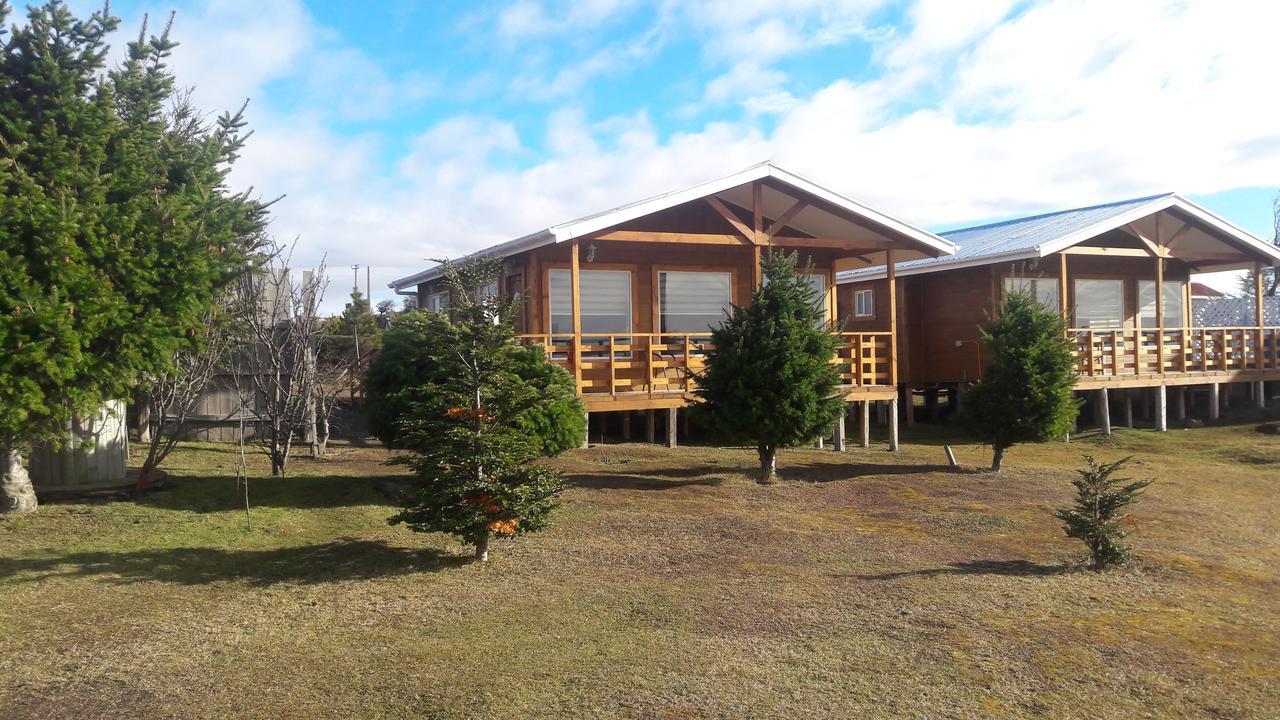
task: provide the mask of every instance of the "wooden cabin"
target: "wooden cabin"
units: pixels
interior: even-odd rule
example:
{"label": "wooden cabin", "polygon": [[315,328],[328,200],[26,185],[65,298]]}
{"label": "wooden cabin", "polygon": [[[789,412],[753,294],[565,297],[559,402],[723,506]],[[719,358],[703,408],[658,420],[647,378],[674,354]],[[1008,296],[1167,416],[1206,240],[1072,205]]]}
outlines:
{"label": "wooden cabin", "polygon": [[[1262,321],[1261,299],[1250,323],[1233,327],[1195,327],[1192,320],[1191,279],[1194,273],[1259,268],[1280,263],[1280,250],[1177,194],[1166,194],[1006,221],[942,233],[958,247],[954,255],[841,273],[838,288],[838,310],[852,332],[874,332],[896,327],[901,354],[899,371],[904,393],[925,393],[932,405],[940,388],[953,398],[957,387],[981,378],[980,326],[1010,291],[1022,290],[1064,315],[1077,363],[1079,390],[1096,390],[1101,422],[1110,424],[1108,390],[1150,388],[1157,428],[1166,428],[1166,387],[1177,387],[1175,417],[1185,414],[1185,386],[1205,386],[1211,397],[1209,415],[1216,418],[1220,383],[1251,382],[1258,402],[1264,401],[1262,381],[1280,379],[1280,328]],[[1124,403],[1130,406],[1134,392],[1126,391]]]}
{"label": "wooden cabin", "polygon": [[[494,291],[528,294],[519,329],[524,342],[540,344],[573,375],[588,414],[622,412],[624,433],[629,432],[630,412],[647,411],[646,433],[652,440],[655,410],[667,409],[668,442],[674,441],[676,409],[694,401],[694,377],[709,346],[709,327],[719,323],[735,304],[745,304],[761,280],[759,259],[769,247],[800,251],[802,263],[812,262],[812,284],[821,291],[828,318],[836,319],[836,272],[943,256],[954,251],[951,243],[925,230],[879,212],[768,162],[729,176],[560,224],[482,251],[505,257],[505,271]],[[841,366],[846,397],[862,404],[864,420],[871,402],[884,402],[890,415],[896,413],[898,379],[896,334],[891,324],[840,332],[841,348],[833,361]],[[390,284],[400,294],[417,294],[419,307],[431,311],[446,311],[449,299],[437,266]],[[891,422],[891,445],[896,445],[896,423]],[[837,444],[843,442],[842,427],[837,429]]]}

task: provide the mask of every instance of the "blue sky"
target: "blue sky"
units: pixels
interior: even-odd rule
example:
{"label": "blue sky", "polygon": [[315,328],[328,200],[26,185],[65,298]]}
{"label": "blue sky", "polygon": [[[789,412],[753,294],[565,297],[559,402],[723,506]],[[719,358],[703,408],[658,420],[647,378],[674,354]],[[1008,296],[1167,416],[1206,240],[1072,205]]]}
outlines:
{"label": "blue sky", "polygon": [[[162,19],[176,9],[174,67],[205,109],[218,112],[251,98],[248,118],[257,132],[232,178],[270,197],[285,193],[272,228],[282,240],[297,238],[300,262],[373,266],[376,300],[390,295],[385,282],[427,266],[427,258],[454,256],[565,220],[723,174],[768,159],[901,218],[938,230],[999,218],[1177,189],[1260,236],[1272,235],[1271,203],[1280,182],[1280,98],[1270,90],[1279,54],[1271,35],[1280,18],[1274,2],[1167,0],[915,0],[704,0],[696,2],[621,0],[520,0],[487,3],[204,0],[114,0],[111,9],[125,20],[117,43],[135,34],[144,11]],[[331,304],[340,305],[349,271],[336,272]]]}

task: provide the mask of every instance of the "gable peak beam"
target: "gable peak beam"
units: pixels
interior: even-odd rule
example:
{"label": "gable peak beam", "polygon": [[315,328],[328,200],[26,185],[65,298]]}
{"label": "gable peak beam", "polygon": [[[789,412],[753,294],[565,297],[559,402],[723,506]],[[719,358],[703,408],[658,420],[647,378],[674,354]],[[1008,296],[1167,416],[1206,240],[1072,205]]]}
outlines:
{"label": "gable peak beam", "polygon": [[757,244],[764,244],[768,240],[764,235],[763,186],[758,180],[751,184],[753,205],[753,217],[754,233],[752,240]]}
{"label": "gable peak beam", "polygon": [[771,238],[784,228],[802,211],[809,205],[803,200],[797,200],[794,204],[779,216],[764,232],[766,238]]}
{"label": "gable peak beam", "polygon": [[756,233],[745,225],[720,199],[712,195],[703,199],[736,230],[741,234],[744,242],[755,242]]}
{"label": "gable peak beam", "polygon": [[[1167,256],[1167,251],[1151,239],[1147,237],[1132,222],[1125,225],[1125,229],[1142,243],[1150,255],[1154,257],[1163,257]],[[1159,226],[1159,216],[1157,213],[1156,217],[1157,231]]]}

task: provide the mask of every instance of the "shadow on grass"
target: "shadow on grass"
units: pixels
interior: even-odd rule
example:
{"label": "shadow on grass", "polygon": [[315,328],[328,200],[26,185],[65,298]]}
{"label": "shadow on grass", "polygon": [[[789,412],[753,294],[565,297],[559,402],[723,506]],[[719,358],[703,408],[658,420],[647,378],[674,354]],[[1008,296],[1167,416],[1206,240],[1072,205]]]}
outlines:
{"label": "shadow on grass", "polygon": [[439,550],[398,548],[379,541],[345,538],[333,542],[267,550],[231,550],[207,547],[111,552],[72,553],[51,558],[29,559],[0,559],[0,577],[32,582],[52,578],[110,576],[118,583],[159,582],[194,586],[229,581],[246,582],[255,586],[268,586],[284,582],[310,584],[369,579],[422,572],[433,572],[470,563],[473,558],[446,554]]}
{"label": "shadow on grass", "polygon": [[983,560],[949,563],[946,567],[877,574],[845,575],[841,577],[850,577],[862,580],[891,580],[909,577],[931,577],[943,575],[977,575],[1022,576],[1026,577],[1059,575],[1070,571],[1068,566],[1057,564],[1042,564],[1024,560]]}
{"label": "shadow on grass", "polygon": [[[296,475],[281,477],[250,477],[249,482],[250,505],[257,507],[304,509],[334,508],[361,505],[395,505],[394,501],[377,490],[377,483],[389,480],[404,480],[403,476],[332,475],[318,476]],[[165,509],[198,512],[220,512],[243,505],[243,499],[234,476],[198,477],[171,476],[167,485],[145,493],[136,500],[138,504]]]}
{"label": "shadow on grass", "polygon": [[595,474],[573,474],[565,476],[568,483],[577,487],[596,490],[622,489],[631,490],[669,490],[692,486],[718,486],[724,481],[719,477],[705,477],[717,472],[724,473],[726,468],[699,468],[696,473],[691,471],[687,474],[695,476],[682,479],[664,479],[668,477],[681,478],[686,474],[682,471],[654,471],[643,474],[611,473]]}
{"label": "shadow on grass", "polygon": [[835,462],[810,462],[806,463],[792,463],[780,466],[779,473],[783,478],[790,480],[816,482],[827,482],[873,476],[886,476],[935,473],[939,472],[968,474],[974,471],[964,468],[954,468],[947,465],[935,464],[890,464]]}

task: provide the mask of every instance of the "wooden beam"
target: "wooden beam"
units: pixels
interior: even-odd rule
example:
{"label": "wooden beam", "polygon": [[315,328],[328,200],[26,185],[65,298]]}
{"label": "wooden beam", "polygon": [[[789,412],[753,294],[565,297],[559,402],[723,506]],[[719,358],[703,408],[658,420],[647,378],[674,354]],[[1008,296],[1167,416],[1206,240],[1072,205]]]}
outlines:
{"label": "wooden beam", "polygon": [[807,205],[806,201],[798,200],[772,223],[765,232],[766,238],[772,238],[776,233],[782,229],[798,215]]}
{"label": "wooden beam", "polygon": [[582,357],[581,334],[580,291],[580,240],[572,240],[570,247],[571,296],[572,308],[572,328],[574,336],[572,361],[575,380],[575,393],[582,394]]}
{"label": "wooden beam", "polygon": [[786,247],[798,247],[829,248],[847,250],[880,250],[888,248],[890,244],[879,241],[853,240],[834,238],[820,238],[777,236],[769,239],[769,244]]}
{"label": "wooden beam", "polygon": [[1153,257],[1152,253],[1145,249],[1129,248],[1099,247],[1095,246],[1074,246],[1060,251],[1065,255],[1090,255],[1120,257]]}
{"label": "wooden beam", "polygon": [[1059,291],[1060,315],[1067,327],[1070,328],[1070,317],[1068,303],[1068,284],[1069,280],[1068,269],[1068,259],[1066,253],[1059,253]]}
{"label": "wooden beam", "polygon": [[761,265],[762,257],[762,246],[758,244],[753,244],[752,248],[753,252],[753,289],[758,290],[762,285],[762,269]]}
{"label": "wooden beam", "polygon": [[[1129,223],[1124,227],[1144,245],[1150,255],[1160,257],[1168,253],[1159,247],[1158,243],[1151,240],[1141,233],[1133,223]],[[1155,217],[1157,225],[1157,234],[1158,232],[1159,217],[1158,213]]]}
{"label": "wooden beam", "polygon": [[749,228],[717,198],[713,196],[709,196],[703,199],[714,209],[742,235],[742,239],[747,242],[755,242],[755,233]]}
{"label": "wooden beam", "polygon": [[740,246],[744,244],[744,238],[737,235],[723,234],[666,232],[612,230],[586,236],[590,239],[630,242],[700,244],[721,245],[731,245]]}
{"label": "wooden beam", "polygon": [[1168,239],[1164,244],[1165,248],[1170,248],[1184,236],[1186,232],[1193,228],[1191,222],[1184,222]]}
{"label": "wooden beam", "polygon": [[1258,370],[1264,369],[1264,335],[1262,329],[1265,323],[1265,302],[1263,292],[1263,263],[1255,263],[1254,270],[1255,278],[1255,318],[1257,327],[1255,345],[1255,365]]}
{"label": "wooden beam", "polygon": [[889,361],[890,377],[890,384],[896,388],[898,383],[897,330],[897,308],[896,273],[893,249],[887,249],[886,254],[886,276],[888,285],[889,309],[890,355]]}

